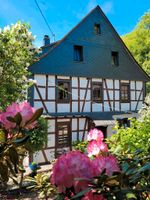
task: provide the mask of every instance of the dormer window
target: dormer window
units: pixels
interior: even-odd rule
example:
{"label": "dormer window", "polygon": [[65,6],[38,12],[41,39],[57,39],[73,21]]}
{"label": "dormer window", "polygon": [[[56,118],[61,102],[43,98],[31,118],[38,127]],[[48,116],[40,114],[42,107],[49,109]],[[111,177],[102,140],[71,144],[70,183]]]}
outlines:
{"label": "dormer window", "polygon": [[101,33],[101,28],[100,24],[95,24],[94,26],[94,30],[95,34],[100,35]]}
{"label": "dormer window", "polygon": [[113,66],[119,66],[119,53],[115,51],[112,51],[111,54],[111,61]]}
{"label": "dormer window", "polygon": [[74,61],[78,61],[79,62],[83,61],[83,46],[74,45]]}

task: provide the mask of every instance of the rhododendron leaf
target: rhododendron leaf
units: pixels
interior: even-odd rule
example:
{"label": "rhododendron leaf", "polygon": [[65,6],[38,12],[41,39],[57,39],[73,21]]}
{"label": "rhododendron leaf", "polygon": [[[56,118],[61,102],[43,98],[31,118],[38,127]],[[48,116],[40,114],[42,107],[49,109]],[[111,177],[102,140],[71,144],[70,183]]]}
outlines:
{"label": "rhododendron leaf", "polygon": [[83,196],[83,195],[91,190],[91,188],[85,188],[87,189],[83,190],[71,198],[71,199],[75,199]]}
{"label": "rhododendron leaf", "polygon": [[148,163],[147,163],[142,167],[138,170],[138,173],[140,173],[146,170],[150,170],[150,162]]}
{"label": "rhododendron leaf", "polygon": [[6,159],[6,162],[9,169],[11,173],[14,177],[17,177],[15,171],[13,169],[12,165],[8,159]]}
{"label": "rhododendron leaf", "polygon": [[129,192],[126,196],[128,200],[129,198],[129,200],[132,199],[130,200],[137,199],[135,195],[136,194],[130,193]]}
{"label": "rhododendron leaf", "polygon": [[15,118],[10,116],[6,118],[8,119],[7,120],[11,122],[16,123],[15,119],[13,119]]}
{"label": "rhododendron leaf", "polygon": [[8,121],[18,124],[16,125],[20,125],[21,121],[22,121],[22,117],[20,113],[17,113],[14,117],[8,116],[7,119]]}
{"label": "rhododendron leaf", "polygon": [[25,173],[26,171],[23,167],[19,166],[18,168],[20,172]]}
{"label": "rhododendron leaf", "polygon": [[42,114],[43,112],[43,108],[39,108],[39,110],[38,108],[32,116],[31,119],[27,121],[25,125],[28,125],[32,123],[38,119]]}
{"label": "rhododendron leaf", "polygon": [[30,136],[26,136],[20,139],[17,139],[13,142],[18,146],[25,144],[28,140],[29,140]]}
{"label": "rhododendron leaf", "polygon": [[0,162],[0,172],[1,178],[3,182],[7,182],[9,178],[8,175],[8,169],[6,165],[7,164],[5,164],[2,162]]}
{"label": "rhododendron leaf", "polygon": [[9,148],[9,156],[12,163],[13,163],[15,172],[18,173],[17,166],[19,162],[19,158],[16,148],[12,146],[12,147]]}
{"label": "rhododendron leaf", "polygon": [[117,176],[113,176],[108,178],[107,179],[105,182],[106,185],[109,186],[116,186],[120,184],[118,180],[117,181],[118,177]]}

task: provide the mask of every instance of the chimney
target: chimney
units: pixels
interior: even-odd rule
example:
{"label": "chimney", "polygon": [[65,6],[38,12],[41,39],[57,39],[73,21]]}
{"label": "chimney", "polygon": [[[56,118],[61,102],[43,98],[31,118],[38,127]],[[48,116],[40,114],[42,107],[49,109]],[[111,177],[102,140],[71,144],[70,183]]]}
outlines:
{"label": "chimney", "polygon": [[44,35],[44,39],[43,40],[44,44],[42,45],[46,46],[50,44],[50,39],[48,35]]}

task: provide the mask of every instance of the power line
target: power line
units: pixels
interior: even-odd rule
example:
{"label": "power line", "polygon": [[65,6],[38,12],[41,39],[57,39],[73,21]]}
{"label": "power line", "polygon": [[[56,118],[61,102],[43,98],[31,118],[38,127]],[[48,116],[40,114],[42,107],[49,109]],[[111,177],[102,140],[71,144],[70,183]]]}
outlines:
{"label": "power line", "polygon": [[42,11],[37,1],[38,0],[34,0],[43,18],[46,24],[52,35],[54,39],[55,42],[55,35],[49,25],[47,20]]}

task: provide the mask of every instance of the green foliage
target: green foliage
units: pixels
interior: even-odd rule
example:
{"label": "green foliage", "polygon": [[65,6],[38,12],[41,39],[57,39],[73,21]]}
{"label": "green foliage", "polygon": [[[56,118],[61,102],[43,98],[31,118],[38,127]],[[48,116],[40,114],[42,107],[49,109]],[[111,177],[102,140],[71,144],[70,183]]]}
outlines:
{"label": "green foliage", "polygon": [[30,137],[30,138],[26,146],[29,151],[33,153],[34,152],[41,150],[43,147],[47,142],[47,120],[46,122],[45,118],[41,117],[37,120],[37,126],[33,129],[29,131],[28,132],[28,133]]}
{"label": "green foliage", "polygon": [[33,60],[35,57],[37,50],[34,49],[32,43],[34,39],[33,35],[28,31],[29,27],[30,26],[24,23],[19,22],[15,24],[10,26],[4,27],[5,28],[0,30],[0,85],[0,109],[4,109],[10,104],[18,100],[22,100],[26,98],[26,91],[30,84],[28,80],[27,79],[28,74],[29,76],[28,67],[31,63],[32,65]]}
{"label": "green foliage", "polygon": [[148,119],[146,120],[150,119],[150,94],[148,94],[145,99],[144,103],[140,111],[139,110],[140,118],[141,120]]}
{"label": "green foliage", "polygon": [[146,157],[140,159],[137,157],[138,153],[135,153],[132,159],[128,158],[123,158],[119,160],[119,162],[121,170],[120,172],[114,172],[112,176],[107,176],[104,169],[100,176],[94,177],[94,178],[90,183],[88,188],[74,196],[72,199],[80,199],[84,196],[83,195],[89,191],[94,189],[96,195],[97,194],[102,194],[106,199],[111,200],[115,199],[119,200],[126,199],[126,200],[133,199],[137,199],[143,200],[148,199],[148,195],[150,191],[149,178],[150,180],[150,157]]}
{"label": "green foliage", "polygon": [[31,186],[28,187],[28,189],[31,189],[36,191],[37,189],[39,193],[39,198],[42,199],[47,199],[51,197],[54,199],[54,197],[56,194],[56,190],[55,186],[54,186],[50,183],[50,179],[48,175],[44,174],[38,174],[33,178],[29,177],[28,176],[25,180],[29,182],[30,184],[31,182]]}
{"label": "green foliage", "polygon": [[112,135],[112,136],[108,141],[110,149],[110,151],[114,153],[116,155],[120,155],[128,157],[132,157],[134,153],[138,150],[142,151],[141,152],[139,155],[139,157],[149,155],[150,148],[149,144],[150,134],[150,118],[146,118],[144,121],[136,120],[132,120],[131,125],[131,127],[125,129],[123,128],[119,128],[117,125],[115,128],[117,132],[116,134]]}
{"label": "green foliage", "polygon": [[75,150],[78,150],[84,153],[86,152],[86,150],[88,143],[87,141],[82,141],[84,142],[80,141],[77,141],[72,144]]}
{"label": "green foliage", "polygon": [[[133,31],[129,33],[122,37],[123,40],[135,58],[142,67],[147,73],[149,76],[150,74],[150,11],[146,12],[141,18],[139,22]],[[148,86],[148,90],[150,93],[150,83]]]}
{"label": "green foliage", "polygon": [[[20,186],[21,188],[23,179],[23,174],[25,171],[23,167],[23,160],[26,155],[27,151],[26,144],[29,140],[30,136],[29,131],[29,125],[31,125],[31,121],[34,125],[34,123],[41,115],[43,111],[43,109],[38,109],[31,117],[29,121],[28,121],[23,125],[22,119],[23,119],[20,113],[18,113],[13,117],[7,117],[7,119],[11,122],[15,122],[16,126],[9,132],[10,130],[5,129],[5,127],[0,127],[0,183],[4,183],[3,184],[5,187],[10,177],[14,182],[14,183]],[[17,177],[18,173],[20,173],[21,174],[20,179],[18,182]],[[39,119],[40,123],[44,119],[40,118],[42,119]],[[35,134],[36,133],[37,135],[37,132],[33,133]],[[44,127],[39,127],[42,128]]]}

